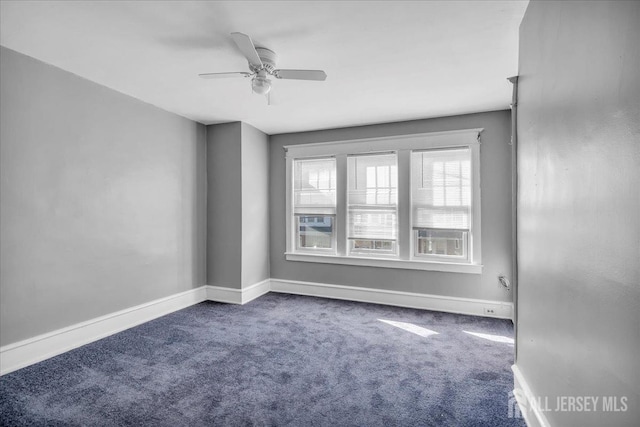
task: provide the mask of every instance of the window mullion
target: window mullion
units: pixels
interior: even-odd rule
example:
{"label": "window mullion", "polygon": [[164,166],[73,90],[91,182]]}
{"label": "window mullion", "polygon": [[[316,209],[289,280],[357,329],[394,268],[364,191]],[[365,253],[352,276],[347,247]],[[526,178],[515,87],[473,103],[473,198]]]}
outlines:
{"label": "window mullion", "polygon": [[398,168],[397,166],[398,192],[398,236],[399,258],[402,260],[409,260],[411,257],[411,236],[412,232],[411,219],[411,150],[399,150],[397,154]]}
{"label": "window mullion", "polygon": [[347,214],[347,194],[348,190],[347,169],[347,154],[336,155],[336,240],[337,256],[347,256],[347,225],[348,221]]}

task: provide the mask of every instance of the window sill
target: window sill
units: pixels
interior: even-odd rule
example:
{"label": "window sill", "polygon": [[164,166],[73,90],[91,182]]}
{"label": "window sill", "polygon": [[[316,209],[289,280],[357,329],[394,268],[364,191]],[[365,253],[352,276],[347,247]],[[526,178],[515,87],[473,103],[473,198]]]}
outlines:
{"label": "window sill", "polygon": [[483,265],[479,264],[457,263],[407,260],[361,257],[355,257],[351,256],[347,257],[331,255],[310,254],[290,253],[288,252],[284,254],[287,261],[294,261],[333,264],[376,267],[431,271],[448,272],[474,274],[481,274]]}

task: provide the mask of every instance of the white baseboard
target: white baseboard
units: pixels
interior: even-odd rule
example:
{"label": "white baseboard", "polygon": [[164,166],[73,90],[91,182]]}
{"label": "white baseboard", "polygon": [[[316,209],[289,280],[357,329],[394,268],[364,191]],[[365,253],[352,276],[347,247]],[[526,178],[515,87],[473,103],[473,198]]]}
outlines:
{"label": "white baseboard", "polygon": [[550,425],[544,414],[540,409],[536,398],[519,368],[515,364],[511,366],[514,374],[514,395],[519,406],[522,415],[528,427],[550,427]]}
{"label": "white baseboard", "polygon": [[[451,297],[385,290],[276,279],[268,279],[242,289],[237,289],[213,286],[204,286],[106,315],[15,343],[0,347],[0,375],[14,371],[143,323],[206,300],[236,304],[245,304],[271,291],[277,292],[391,305],[405,307],[512,319],[512,303]],[[486,307],[495,311],[491,316],[485,312]]]}
{"label": "white baseboard", "polygon": [[14,371],[116,333],[206,300],[206,294],[205,285],[198,288],[190,290],[86,321],[18,342],[4,346],[0,348],[0,375]]}
{"label": "white baseboard", "polygon": [[242,289],[242,304],[245,304],[269,292],[271,289],[270,282],[271,284],[271,279],[267,279],[249,287]]}
{"label": "white baseboard", "polygon": [[242,291],[239,289],[223,287],[213,286],[207,285],[206,288],[206,300],[224,303],[237,304],[242,304]]}
{"label": "white baseboard", "polygon": [[[397,306],[480,316],[512,319],[513,309],[513,304],[505,302],[443,296],[396,291],[308,282],[277,279],[271,279],[271,291],[275,292],[304,295],[346,300]],[[487,314],[486,309],[494,310],[492,314]]]}
{"label": "white baseboard", "polygon": [[213,286],[206,286],[207,299],[211,301],[235,304],[245,304],[261,296],[270,291],[270,278],[263,281],[241,289]]}

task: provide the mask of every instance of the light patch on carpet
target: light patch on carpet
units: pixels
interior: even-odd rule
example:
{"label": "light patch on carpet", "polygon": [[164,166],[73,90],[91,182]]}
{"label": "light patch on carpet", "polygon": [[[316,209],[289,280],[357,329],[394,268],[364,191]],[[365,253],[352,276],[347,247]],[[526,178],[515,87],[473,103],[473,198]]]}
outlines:
{"label": "light patch on carpet", "polygon": [[509,337],[502,336],[489,334],[477,333],[476,332],[462,331],[465,333],[481,338],[496,342],[505,343],[513,345],[514,343],[514,339]]}
{"label": "light patch on carpet", "polygon": [[426,338],[427,337],[438,334],[437,332],[409,323],[394,321],[382,319],[377,319],[382,322],[404,330]]}

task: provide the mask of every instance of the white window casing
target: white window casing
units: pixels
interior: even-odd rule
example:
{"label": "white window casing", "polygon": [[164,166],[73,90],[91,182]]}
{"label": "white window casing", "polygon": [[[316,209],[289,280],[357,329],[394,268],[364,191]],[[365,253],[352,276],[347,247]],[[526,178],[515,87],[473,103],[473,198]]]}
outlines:
{"label": "white window casing", "polygon": [[[463,130],[355,140],[305,144],[286,146],[286,260],[296,261],[480,274],[482,270],[481,255],[480,158],[480,134],[483,129]],[[300,247],[298,219],[303,215],[333,216],[332,249]],[[305,166],[310,170],[324,162],[332,162],[336,170],[328,180],[313,173],[303,176]],[[326,237],[322,237],[322,246],[326,246]]]}

